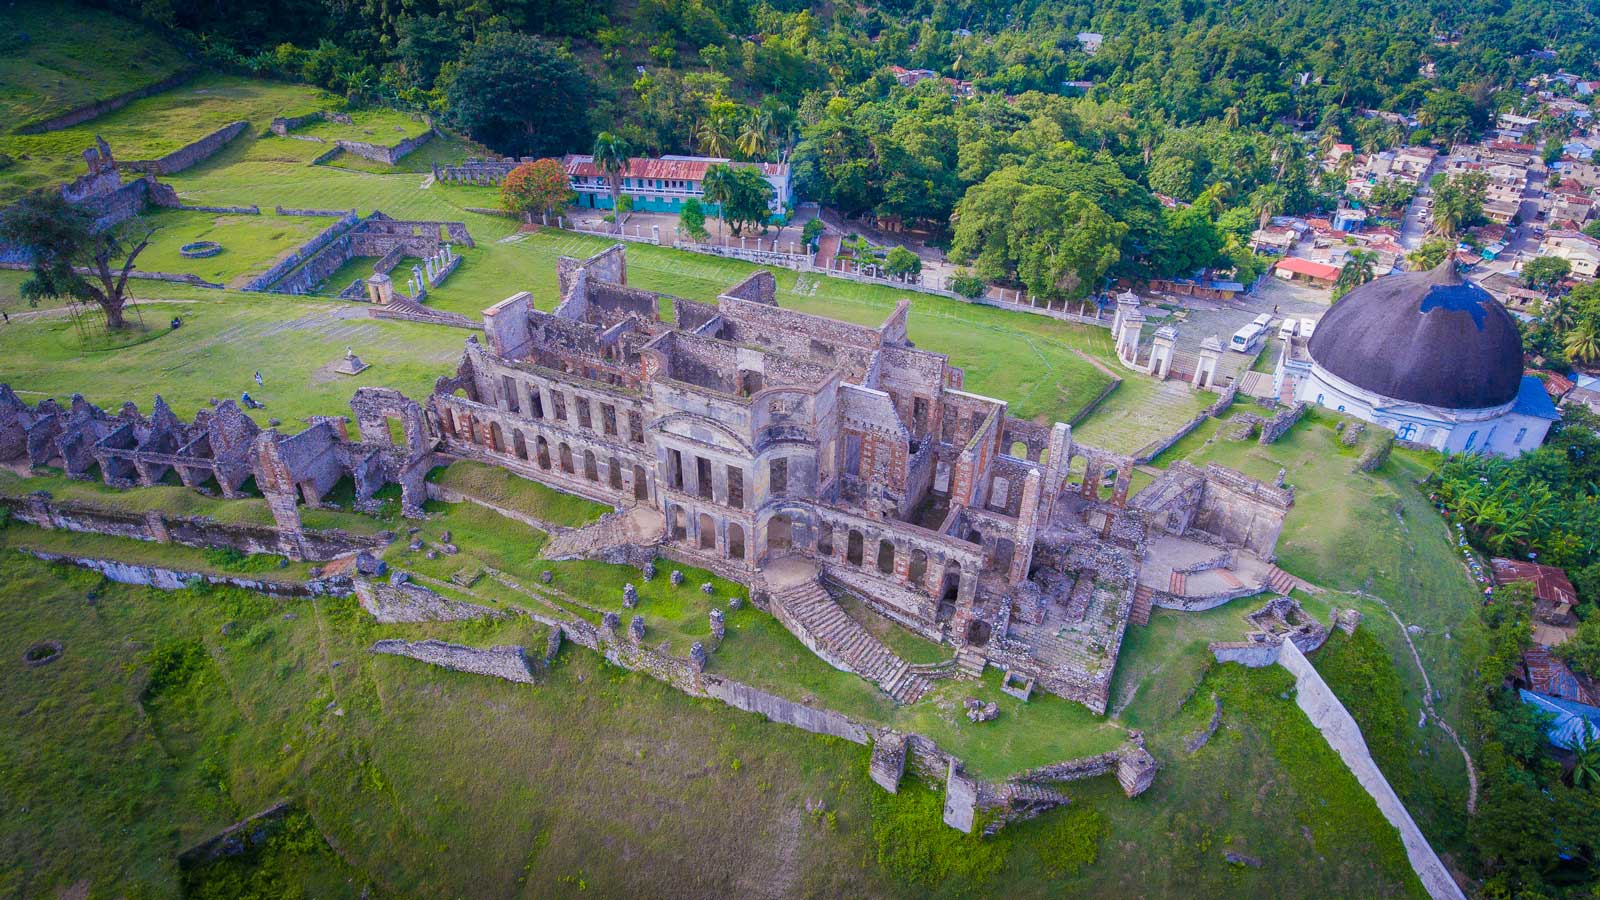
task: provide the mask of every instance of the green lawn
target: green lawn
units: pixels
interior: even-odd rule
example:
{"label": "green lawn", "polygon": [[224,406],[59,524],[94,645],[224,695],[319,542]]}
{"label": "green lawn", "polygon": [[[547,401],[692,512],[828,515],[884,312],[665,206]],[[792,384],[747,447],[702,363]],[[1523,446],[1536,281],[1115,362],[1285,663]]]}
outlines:
{"label": "green lawn", "polygon": [[[180,416],[188,418],[212,398],[234,398],[245,390],[268,407],[250,414],[263,427],[277,417],[289,433],[299,429],[307,415],[348,413],[349,396],[360,385],[388,386],[419,399],[426,397],[436,377],[453,369],[466,335],[462,330],[367,318],[363,305],[262,294],[237,293],[151,283],[162,295],[186,295],[194,299],[154,302],[136,308],[149,328],[139,344],[119,350],[85,353],[77,325],[60,311],[31,311],[15,297],[21,273],[0,272],[0,307],[11,313],[12,323],[0,328],[0,359],[6,360],[4,378],[30,403],[51,395],[64,402],[76,391],[111,411],[130,399],[147,412],[156,394],[163,396]],[[331,371],[343,357],[347,345],[373,367],[352,378]],[[174,314],[184,319],[183,328],[172,332],[165,325]],[[266,384],[258,389],[252,377],[261,370]],[[137,296],[145,296],[146,284],[134,287]]]}
{"label": "green lawn", "polygon": [[405,139],[420,135],[430,130],[427,122],[399,111],[383,108],[347,110],[351,124],[345,124],[327,119],[307,124],[293,130],[292,134],[319,138],[330,143],[337,140],[356,141],[390,147]]}
{"label": "green lawn", "polygon": [[[1421,716],[1422,680],[1394,618],[1361,594],[1381,596],[1410,625],[1422,629],[1413,639],[1438,695],[1435,706],[1458,731],[1465,731],[1463,697],[1471,687],[1473,670],[1484,651],[1484,637],[1476,613],[1480,597],[1444,524],[1417,487],[1437,459],[1430,454],[1397,450],[1383,468],[1371,475],[1354,471],[1360,452],[1377,434],[1370,429],[1356,448],[1343,447],[1334,429],[1339,417],[1317,410],[1270,447],[1226,438],[1227,428],[1204,427],[1157,460],[1162,466],[1182,457],[1199,464],[1215,461],[1270,482],[1282,468],[1297,494],[1278,544],[1279,564],[1289,572],[1338,592],[1326,601],[1362,610],[1364,624],[1382,643],[1407,690],[1404,699],[1413,726]],[[1465,825],[1466,773],[1459,751],[1438,728],[1410,729],[1411,751],[1404,759],[1415,773],[1396,773],[1396,787],[1426,834],[1446,849],[1461,839]],[[1382,761],[1394,768],[1395,757]]]}
{"label": "green lawn", "polygon": [[47,119],[64,112],[153,84],[182,70],[187,65],[182,53],[147,26],[74,3],[23,0],[6,5],[4,34],[0,34],[0,118],[9,128]]}
{"label": "green lawn", "polygon": [[592,522],[611,510],[608,506],[558,491],[500,468],[469,460],[462,460],[428,473],[430,481],[498,506],[525,513],[542,521],[573,527],[578,527]]}
{"label": "green lawn", "polygon": [[[230,214],[168,209],[145,214],[129,227],[142,234],[147,229],[154,229],[150,244],[135,261],[138,269],[145,271],[193,274],[212,282],[239,288],[333,224],[335,220],[324,217],[277,216],[268,208],[260,215]],[[224,248],[219,255],[197,259],[181,256],[180,247],[199,240],[213,240]]]}
{"label": "green lawn", "polygon": [[[335,105],[336,98],[306,86],[219,75],[206,75],[167,92],[133,102],[114,112],[63,130],[41,134],[0,136],[0,150],[20,160],[16,165],[0,174],[0,202],[9,202],[25,190],[49,183],[69,181],[86,172],[81,153],[93,144],[96,135],[104,137],[117,160],[153,159],[178,149],[234,121],[249,120],[252,131],[264,131],[273,116],[298,114]],[[317,146],[307,142],[293,142],[308,147]]]}
{"label": "green lawn", "polygon": [[[537,686],[516,685],[365,651],[380,636],[543,647],[543,629],[521,619],[379,627],[349,600],[280,602],[229,589],[167,593],[100,583],[91,574],[0,553],[0,652],[13,659],[37,639],[62,641],[62,659],[0,680],[0,705],[24,722],[63,709],[47,726],[0,730],[0,786],[14,807],[0,871],[21,895],[38,896],[81,881],[98,893],[176,895],[176,851],[283,796],[302,807],[340,862],[312,840],[298,865],[277,864],[317,896],[523,896],[568,895],[681,897],[774,895],[915,897],[987,894],[1002,884],[1009,896],[1416,896],[1395,835],[1284,693],[1283,673],[1219,668],[1171,724],[1171,742],[1209,717],[1211,692],[1224,698],[1224,727],[1203,752],[1180,758],[1164,738],[1152,747],[1168,763],[1143,799],[1127,802],[1110,778],[1071,785],[1075,809],[1096,809],[1108,827],[1096,860],[1075,874],[1050,873],[1058,812],[983,843],[943,830],[936,807],[916,810],[913,784],[897,799],[869,784],[863,748],[790,729],[610,667],[582,649],[568,649]],[[897,840],[874,852],[874,834],[891,822],[988,858],[931,889],[892,873],[915,871],[929,850]],[[704,866],[696,862],[708,845],[744,860],[740,866]],[[1264,859],[1262,870],[1231,866],[1221,856],[1229,848]],[[631,865],[597,865],[597,847]]]}

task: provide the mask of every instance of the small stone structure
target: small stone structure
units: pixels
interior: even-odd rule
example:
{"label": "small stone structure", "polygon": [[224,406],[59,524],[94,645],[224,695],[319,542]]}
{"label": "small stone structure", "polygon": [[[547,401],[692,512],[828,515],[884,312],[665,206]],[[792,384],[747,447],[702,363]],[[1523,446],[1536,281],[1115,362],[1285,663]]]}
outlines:
{"label": "small stone structure", "polygon": [[179,249],[180,255],[186,258],[206,258],[218,255],[223,251],[222,245],[215,241],[203,240],[184,244]]}

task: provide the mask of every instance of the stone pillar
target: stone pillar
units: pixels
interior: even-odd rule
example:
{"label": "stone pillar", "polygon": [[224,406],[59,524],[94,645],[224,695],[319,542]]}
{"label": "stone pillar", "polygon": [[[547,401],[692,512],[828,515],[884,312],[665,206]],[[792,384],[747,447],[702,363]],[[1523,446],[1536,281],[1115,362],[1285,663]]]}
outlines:
{"label": "stone pillar", "polygon": [[652,224],[652,242],[657,245],[661,245],[660,226],[657,224]]}
{"label": "stone pillar", "polygon": [[1216,335],[1210,335],[1202,342],[1199,354],[1199,360],[1194,374],[1193,383],[1197,388],[1212,389],[1222,352],[1220,341]]}
{"label": "stone pillar", "polygon": [[1160,380],[1165,380],[1168,374],[1175,349],[1177,331],[1173,326],[1167,325],[1157,330],[1153,339],[1153,348],[1147,372]]}
{"label": "stone pillar", "polygon": [[725,634],[725,626],[724,615],[720,609],[714,608],[709,613],[709,622],[712,636],[718,641],[722,640]]}
{"label": "stone pillar", "polygon": [[435,257],[429,256],[424,258],[424,266],[427,277],[430,281],[435,277]]}
{"label": "stone pillar", "polygon": [[642,642],[645,635],[645,625],[643,615],[635,615],[631,618],[629,629],[630,637],[636,642]]}

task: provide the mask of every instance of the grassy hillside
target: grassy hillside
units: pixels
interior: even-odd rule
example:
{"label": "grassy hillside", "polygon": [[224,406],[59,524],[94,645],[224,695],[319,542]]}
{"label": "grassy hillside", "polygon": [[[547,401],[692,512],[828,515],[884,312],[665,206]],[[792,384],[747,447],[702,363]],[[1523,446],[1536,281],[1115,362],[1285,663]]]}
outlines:
{"label": "grassy hillside", "polygon": [[186,61],[182,53],[149,27],[75,4],[45,0],[0,3],[0,98],[0,131],[8,130],[158,82],[184,68]]}

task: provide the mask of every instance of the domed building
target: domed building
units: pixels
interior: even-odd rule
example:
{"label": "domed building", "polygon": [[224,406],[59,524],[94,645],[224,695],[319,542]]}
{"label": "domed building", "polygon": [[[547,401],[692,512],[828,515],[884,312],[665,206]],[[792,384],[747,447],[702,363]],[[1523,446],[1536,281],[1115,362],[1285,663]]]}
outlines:
{"label": "domed building", "polygon": [[1335,304],[1308,338],[1294,337],[1284,349],[1275,372],[1276,393],[1282,400],[1307,402],[1342,412],[1394,431],[1398,439],[1450,452],[1479,452],[1513,456],[1539,446],[1558,414],[1538,378],[1524,375],[1520,335],[1513,317],[1484,289],[1463,279],[1450,259],[1431,271],[1391,275],[1358,287]]}

